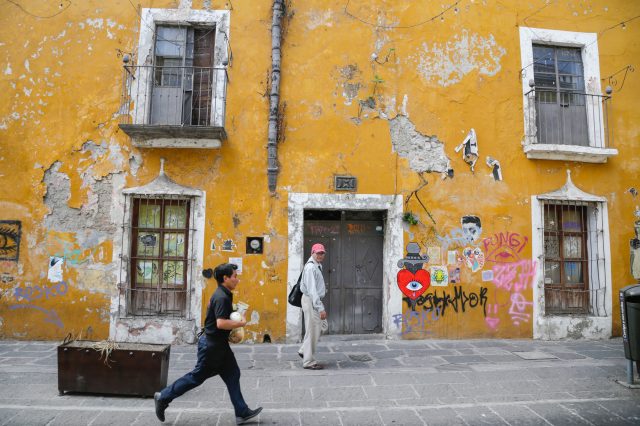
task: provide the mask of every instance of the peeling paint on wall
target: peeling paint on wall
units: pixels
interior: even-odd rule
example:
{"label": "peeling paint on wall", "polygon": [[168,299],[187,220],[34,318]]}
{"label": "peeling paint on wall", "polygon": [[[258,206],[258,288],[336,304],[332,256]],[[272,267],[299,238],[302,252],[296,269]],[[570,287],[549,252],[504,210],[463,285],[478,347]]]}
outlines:
{"label": "peeling paint on wall", "polygon": [[353,99],[357,98],[359,91],[362,86],[361,79],[361,72],[358,68],[357,64],[350,64],[338,69],[339,76],[338,79],[338,83],[343,96],[345,100],[344,105],[351,105]]}
{"label": "peeling paint on wall", "polygon": [[389,121],[390,130],[393,149],[401,156],[408,159],[411,169],[417,172],[446,172],[449,160],[444,151],[444,144],[434,136],[430,136],[424,135],[415,130],[415,126],[407,117],[400,115]]}
{"label": "peeling paint on wall", "polygon": [[475,70],[481,75],[494,76],[501,70],[501,59],[507,52],[505,48],[497,44],[493,35],[483,36],[463,30],[461,34],[457,34],[444,43],[423,44],[418,54],[411,57],[416,63],[418,72],[429,83],[434,83],[444,87],[458,83],[468,74]]}

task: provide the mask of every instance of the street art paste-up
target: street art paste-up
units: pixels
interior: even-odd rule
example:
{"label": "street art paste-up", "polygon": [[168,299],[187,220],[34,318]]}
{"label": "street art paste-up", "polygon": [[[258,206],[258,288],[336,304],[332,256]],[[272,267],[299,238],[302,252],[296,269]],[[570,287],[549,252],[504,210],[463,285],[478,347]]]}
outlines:
{"label": "street art paste-up", "polygon": [[491,169],[492,167],[492,174],[493,176],[495,181],[501,181],[503,180],[501,168],[500,163],[499,161],[487,155],[486,159],[486,163]]}
{"label": "street art paste-up", "polygon": [[636,220],[634,224],[635,234],[635,238],[630,240],[630,248],[631,250],[630,255],[630,259],[631,273],[635,280],[640,280],[640,220]]}
{"label": "street art paste-up", "polygon": [[448,270],[449,282],[452,284],[459,284],[461,283],[460,274],[460,268],[456,266],[452,266],[454,267],[449,267]]}
{"label": "street art paste-up", "polygon": [[463,252],[463,256],[465,261],[466,266],[473,272],[477,272],[478,270],[482,269],[485,263],[485,259],[484,254],[480,248],[476,247],[466,247]]}
{"label": "street art paste-up", "polygon": [[47,277],[50,282],[55,283],[63,281],[63,276],[62,267],[64,263],[64,257],[50,256],[49,263],[48,273]]}
{"label": "street art paste-up", "polygon": [[223,243],[221,247],[221,251],[230,251],[228,252],[234,251],[235,244],[234,243],[232,239],[227,239],[223,241]]}
{"label": "street art paste-up", "polygon": [[446,266],[442,266],[438,265],[439,266],[431,266],[431,286],[447,286],[449,283],[449,276],[448,271]]}
{"label": "street art paste-up", "polygon": [[468,243],[474,243],[478,241],[482,232],[482,227],[480,218],[476,216],[469,215],[467,216],[463,216],[461,219],[462,232]]}
{"label": "street art paste-up", "polygon": [[437,246],[431,246],[427,248],[427,255],[431,263],[435,263],[437,264],[441,263],[441,248]]}
{"label": "street art paste-up", "polygon": [[489,281],[493,281],[494,275],[493,270],[483,270],[482,273],[482,281],[485,282]]}
{"label": "street art paste-up", "polygon": [[407,254],[405,258],[398,261],[398,267],[403,268],[397,274],[397,284],[402,293],[412,301],[414,301],[428,289],[431,284],[431,278],[429,272],[423,269],[423,264],[429,261],[428,255],[420,255],[420,247],[418,243],[412,242],[407,245]]}
{"label": "street art paste-up", "polygon": [[458,259],[458,255],[457,251],[453,250],[455,251],[448,251],[447,254],[447,264],[449,265],[453,265],[457,264]]}
{"label": "street art paste-up", "polygon": [[470,165],[471,171],[474,172],[474,168],[478,158],[478,147],[476,133],[474,129],[472,128],[467,135],[463,141],[459,146],[454,149],[456,153],[463,149],[463,160]]}
{"label": "street art paste-up", "polygon": [[21,234],[21,222],[13,220],[0,220],[0,261],[19,261],[19,250]]}

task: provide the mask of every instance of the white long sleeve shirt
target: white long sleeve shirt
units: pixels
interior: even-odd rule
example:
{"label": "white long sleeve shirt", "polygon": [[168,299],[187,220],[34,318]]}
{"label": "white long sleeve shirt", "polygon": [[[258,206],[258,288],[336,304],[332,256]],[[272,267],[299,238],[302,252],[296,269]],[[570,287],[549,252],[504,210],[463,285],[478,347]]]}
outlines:
{"label": "white long sleeve shirt", "polygon": [[321,299],[324,298],[326,290],[324,279],[320,267],[320,263],[314,260],[311,256],[305,265],[301,282],[300,287],[303,294],[311,298],[313,307],[317,312],[321,312],[325,310],[324,306]]}

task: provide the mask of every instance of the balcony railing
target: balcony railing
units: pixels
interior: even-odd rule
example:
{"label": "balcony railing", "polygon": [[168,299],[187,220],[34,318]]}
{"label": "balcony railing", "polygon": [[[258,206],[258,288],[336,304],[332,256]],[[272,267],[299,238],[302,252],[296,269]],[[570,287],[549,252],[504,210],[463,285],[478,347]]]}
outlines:
{"label": "balcony railing", "polygon": [[226,139],[225,124],[227,73],[226,68],[202,67],[146,66],[124,66],[120,116],[120,127],[131,137],[144,140],[157,138]]}
{"label": "balcony railing", "polygon": [[611,148],[613,144],[613,134],[609,124],[609,120],[611,96],[605,96],[582,93],[540,89],[534,88],[525,94],[528,107],[526,113],[526,138],[528,144],[562,145],[579,147],[606,148]]}

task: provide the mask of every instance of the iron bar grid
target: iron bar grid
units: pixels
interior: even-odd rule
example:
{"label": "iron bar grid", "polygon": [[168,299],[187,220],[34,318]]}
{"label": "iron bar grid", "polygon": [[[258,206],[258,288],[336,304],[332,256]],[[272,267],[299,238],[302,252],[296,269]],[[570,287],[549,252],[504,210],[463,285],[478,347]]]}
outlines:
{"label": "iron bar grid", "polygon": [[124,66],[119,124],[201,127],[224,127],[225,117],[228,76],[226,68],[222,67],[168,66],[143,65],[139,66],[128,66]]}
{"label": "iron bar grid", "polygon": [[609,123],[611,116],[611,96],[606,96],[574,92],[551,90],[546,90],[535,88],[526,93],[527,103],[527,119],[526,138],[529,143],[542,144],[580,146],[599,148],[613,148],[613,130]]}

